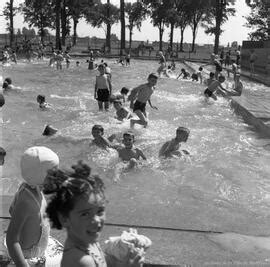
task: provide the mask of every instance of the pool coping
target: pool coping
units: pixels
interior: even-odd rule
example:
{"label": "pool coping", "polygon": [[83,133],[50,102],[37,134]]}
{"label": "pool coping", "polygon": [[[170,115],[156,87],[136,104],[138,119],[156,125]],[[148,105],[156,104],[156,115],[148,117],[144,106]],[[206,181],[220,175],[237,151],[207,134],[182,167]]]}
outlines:
{"label": "pool coping", "polygon": [[[270,139],[270,126],[264,123],[261,119],[257,117],[249,110],[240,103],[239,99],[244,99],[244,101],[247,97],[243,95],[239,97],[235,96],[230,96],[226,95],[223,91],[219,90],[219,92],[224,98],[228,99],[229,102],[232,109],[234,110],[235,114],[240,115],[246,123],[250,125],[260,134],[265,137],[269,137]],[[240,74],[247,78],[257,82],[263,83],[263,84],[267,85],[264,81],[257,78],[251,77],[246,74]],[[184,64],[195,72],[196,70],[193,66],[186,61],[185,60]],[[205,70],[204,71],[205,73],[209,73],[209,71]],[[193,63],[195,62],[190,62],[191,63],[195,64]],[[194,63],[196,64],[199,62]]]}

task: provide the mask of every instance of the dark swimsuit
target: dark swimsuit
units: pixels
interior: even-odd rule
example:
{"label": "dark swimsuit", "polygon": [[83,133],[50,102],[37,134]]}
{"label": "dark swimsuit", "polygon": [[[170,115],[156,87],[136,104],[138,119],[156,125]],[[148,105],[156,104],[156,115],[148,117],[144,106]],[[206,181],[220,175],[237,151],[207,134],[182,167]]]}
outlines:
{"label": "dark swimsuit", "polygon": [[143,112],[144,114],[145,112],[146,103],[142,103],[142,102],[137,101],[134,103],[133,112],[136,112],[134,111],[139,110]]}

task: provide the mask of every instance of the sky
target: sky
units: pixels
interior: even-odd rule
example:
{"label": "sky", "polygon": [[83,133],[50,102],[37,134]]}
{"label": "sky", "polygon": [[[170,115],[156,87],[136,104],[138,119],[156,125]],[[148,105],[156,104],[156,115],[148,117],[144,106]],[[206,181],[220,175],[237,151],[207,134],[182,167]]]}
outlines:
{"label": "sky", "polygon": [[[247,16],[250,12],[250,8],[245,4],[245,0],[237,0],[234,6],[236,10],[236,15],[232,17],[229,17],[229,20],[222,27],[224,31],[220,38],[220,44],[225,46],[229,42],[237,41],[240,45],[243,40],[247,40],[249,29],[244,26],[246,22],[244,16]],[[159,40],[159,33],[158,28],[152,26],[149,18],[148,20],[143,22],[142,25],[141,31],[136,30],[134,31],[133,40],[148,41],[150,42]],[[77,33],[79,37],[84,37],[88,36],[90,37],[97,36],[95,37],[105,38],[105,32],[103,28],[93,28],[83,20],[78,23]],[[203,28],[199,28],[196,39],[196,43],[201,44],[210,44],[214,43],[214,36],[206,35]],[[23,15],[17,14],[14,19],[14,26],[16,29],[24,27],[28,27],[28,25],[23,22]],[[184,42],[188,43],[192,43],[192,39],[191,28],[186,28],[184,35]],[[3,16],[0,16],[0,33],[6,33],[6,22]],[[112,26],[112,33],[115,33],[120,40],[120,23]],[[180,41],[180,30],[176,29],[174,33],[174,42]],[[166,29],[163,36],[163,41],[169,41],[169,29]],[[7,0],[0,0],[0,14],[2,14],[3,9]],[[16,8],[19,4],[25,2],[22,0],[14,0],[14,5]],[[112,4],[119,6],[119,0],[111,0]],[[128,28],[126,31],[126,38],[128,41],[129,35]],[[136,2],[136,0],[126,0],[126,2]],[[106,0],[102,0],[102,2],[106,2]]]}

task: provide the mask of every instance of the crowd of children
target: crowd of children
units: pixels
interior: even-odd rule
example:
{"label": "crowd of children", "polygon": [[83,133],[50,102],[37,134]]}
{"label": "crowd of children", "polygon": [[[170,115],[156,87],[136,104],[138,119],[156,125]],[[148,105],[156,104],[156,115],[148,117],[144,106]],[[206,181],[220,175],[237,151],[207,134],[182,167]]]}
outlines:
{"label": "crowd of children", "polygon": [[[61,262],[61,267],[85,266],[89,267],[100,266],[138,267],[143,265],[145,251],[150,245],[134,244],[124,256],[124,261],[119,262],[114,254],[103,253],[98,241],[101,232],[104,225],[106,201],[104,185],[100,177],[92,174],[90,166],[80,161],[72,167],[72,172],[59,169],[59,159],[56,153],[46,147],[41,146],[28,148],[22,155],[20,164],[22,177],[24,181],[19,188],[15,195],[9,211],[11,216],[6,236],[6,243],[8,255],[16,266],[42,266],[46,260],[46,252],[49,242],[55,242],[50,256],[61,246],[49,237],[50,227],[47,216],[51,222],[53,228],[66,229],[67,237],[62,249]],[[159,76],[152,72],[147,78],[147,82],[132,89],[123,86],[119,94],[112,95],[111,71],[107,64],[102,62],[97,67],[99,74],[96,78],[94,89],[94,97],[97,101],[99,110],[108,111],[111,102],[116,111],[116,119],[120,121],[129,119],[131,129],[137,124],[147,127],[148,121],[146,110],[147,102],[150,107],[157,110],[152,104],[151,97],[155,91]],[[131,130],[124,132],[122,136],[122,143],[116,143],[116,134],[105,138],[103,125],[93,125],[92,130],[93,141],[89,144],[105,149],[110,148],[116,150],[121,164],[119,169],[116,165],[117,174],[114,179],[119,181],[119,177],[123,171],[130,171],[140,164],[140,160],[148,160],[142,150],[134,145],[135,135]],[[236,67],[234,73],[235,88],[231,91],[224,89],[222,84],[226,79],[221,73],[217,57],[213,61],[217,71],[209,73],[209,77],[204,83],[207,87],[204,92],[205,97],[217,99],[215,92],[220,89],[228,95],[237,96],[241,95],[243,87]],[[162,158],[182,157],[190,154],[187,150],[181,148],[181,144],[187,142],[191,131],[185,127],[177,127],[175,137],[161,145],[158,156]],[[190,75],[183,67],[177,78],[190,79],[202,83],[203,79],[203,68],[199,67],[198,71]],[[62,69],[62,60],[66,59],[67,69],[70,63],[70,56],[66,53],[57,52],[50,60],[50,65],[56,63],[56,69]],[[40,109],[45,111],[53,107],[46,102],[45,95],[38,95],[36,99]],[[55,134],[58,130],[47,124],[42,134],[47,136]],[[162,52],[160,52],[160,67],[158,72],[160,76],[166,66],[166,60]],[[3,84],[3,92],[12,89],[12,82],[10,78],[6,78]],[[0,147],[0,165],[3,166],[6,151]],[[123,105],[126,101],[130,101],[130,107],[134,114]],[[174,71],[176,67],[173,60],[168,70]],[[125,59],[127,65],[131,64],[128,54]],[[1,107],[6,103],[2,94]],[[48,205],[44,195],[50,195]],[[59,261],[59,257],[54,259]]]}

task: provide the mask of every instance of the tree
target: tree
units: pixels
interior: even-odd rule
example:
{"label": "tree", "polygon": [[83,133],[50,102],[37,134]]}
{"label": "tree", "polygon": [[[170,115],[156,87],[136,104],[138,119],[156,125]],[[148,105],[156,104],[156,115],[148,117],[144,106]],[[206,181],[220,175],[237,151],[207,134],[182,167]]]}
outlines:
{"label": "tree", "polygon": [[[209,2],[210,7],[209,9],[203,25],[206,29],[205,33],[210,34],[215,34],[214,53],[216,54],[218,53],[219,43],[219,39],[222,32],[221,26],[228,20],[228,16],[236,14],[235,13],[235,9],[230,7],[231,3],[233,6],[235,2],[235,0],[208,0]],[[213,21],[214,19],[215,23],[214,25]]]}
{"label": "tree", "polygon": [[125,49],[125,4],[124,0],[120,0],[120,13],[121,29],[121,36],[120,51],[120,55],[122,55],[122,54]]}
{"label": "tree", "polygon": [[44,41],[44,37],[46,36],[46,28],[50,28],[54,27],[52,26],[54,22],[53,7],[54,9],[52,2],[44,0],[26,0],[24,1],[26,2],[21,5],[21,9],[24,16],[24,21],[27,22],[30,27],[34,26],[34,27],[38,28],[38,33],[41,39],[41,40],[42,45]]}
{"label": "tree", "polygon": [[6,2],[6,4],[3,11],[3,14],[5,18],[8,22],[7,23],[7,28],[9,32],[10,36],[10,47],[13,47],[14,37],[14,20],[13,22],[14,17],[18,10],[18,8],[14,7],[14,0],[9,0],[9,2]]}
{"label": "tree", "polygon": [[246,27],[251,29],[255,31],[249,33],[249,38],[254,41],[259,41],[266,40],[270,38],[270,32],[269,9],[269,5],[266,3],[262,1],[253,1],[252,4],[249,0],[247,4],[251,7],[251,11],[250,15],[245,17],[247,21],[245,25]]}
{"label": "tree", "polygon": [[194,52],[195,48],[195,41],[198,29],[199,24],[203,19],[205,15],[206,15],[209,8],[207,1],[203,0],[190,0],[188,4],[186,5],[186,9],[185,9],[188,15],[189,23],[190,26],[192,30],[192,44],[191,51]]}
{"label": "tree", "polygon": [[167,20],[167,10],[166,8],[168,7],[167,3],[169,3],[165,0],[158,0],[160,1],[152,0],[143,0],[143,3],[146,4],[150,11],[150,14],[151,20],[154,26],[157,26],[159,30],[159,50],[162,51],[162,43],[163,35],[165,27],[165,24]]}
{"label": "tree", "polygon": [[147,9],[146,8],[141,1],[138,1],[131,4],[132,3],[126,3],[125,8],[126,13],[127,15],[128,23],[126,27],[129,29],[129,50],[131,49],[133,30],[135,28],[137,28],[140,32],[141,28],[142,22],[146,17],[147,13]]}
{"label": "tree", "polygon": [[119,20],[119,9],[117,6],[110,4],[109,0],[106,1],[109,1],[105,4],[101,4],[101,3],[96,5],[92,8],[89,8],[85,9],[84,15],[87,22],[91,24],[93,27],[97,27],[99,28],[104,26],[104,23],[107,27],[104,29],[106,36],[106,42],[107,52],[110,52],[111,44],[110,46],[111,29],[112,25],[118,22]]}

